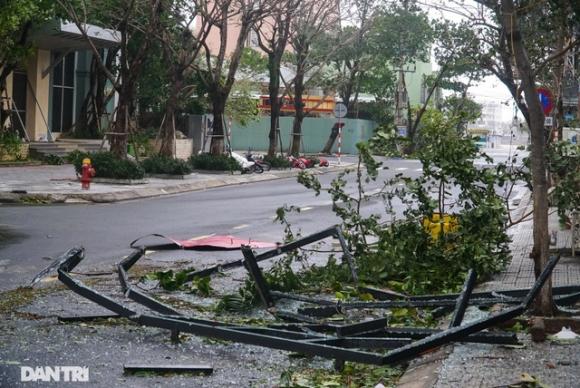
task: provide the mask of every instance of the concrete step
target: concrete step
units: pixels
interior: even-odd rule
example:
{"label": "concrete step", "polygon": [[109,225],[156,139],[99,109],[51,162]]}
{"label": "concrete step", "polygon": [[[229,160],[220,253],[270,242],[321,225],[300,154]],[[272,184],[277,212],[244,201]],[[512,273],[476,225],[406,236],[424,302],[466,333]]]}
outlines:
{"label": "concrete step", "polygon": [[100,139],[62,139],[60,138],[56,140],[56,143],[63,144],[69,143],[70,144],[78,144],[87,145],[91,144],[99,146],[102,142],[102,140]]}

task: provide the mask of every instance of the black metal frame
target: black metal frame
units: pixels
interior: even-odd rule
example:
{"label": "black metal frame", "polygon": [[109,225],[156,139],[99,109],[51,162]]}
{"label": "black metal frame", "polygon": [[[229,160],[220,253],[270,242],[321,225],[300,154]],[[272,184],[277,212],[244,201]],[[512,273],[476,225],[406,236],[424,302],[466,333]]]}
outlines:
{"label": "black metal frame", "polygon": [[[150,314],[141,314],[107,296],[101,294],[71,277],[70,273],[84,257],[84,249],[74,248],[68,251],[39,276],[58,265],[58,278],[74,292],[137,324],[168,329],[173,340],[177,340],[180,332],[296,352],[335,359],[338,367],[346,361],[374,364],[389,364],[402,362],[423,352],[454,341],[512,344],[517,343],[516,334],[481,332],[487,328],[519,316],[528,308],[553,270],[559,257],[552,258],[531,290],[510,290],[498,292],[472,293],[476,274],[470,270],[461,293],[449,295],[430,295],[407,297],[397,293],[369,288],[360,288],[379,299],[388,299],[377,302],[356,302],[342,303],[301,295],[270,291],[257,262],[269,259],[331,236],[339,239],[343,252],[343,258],[350,267],[353,280],[357,281],[356,267],[340,228],[335,226],[255,256],[250,247],[242,247],[243,259],[193,272],[188,275],[188,280],[209,275],[218,271],[244,265],[253,279],[262,301],[266,307],[274,307],[276,299],[287,298],[309,303],[319,306],[301,309],[296,313],[272,309],[275,316],[299,323],[271,325],[267,327],[238,326],[216,321],[184,316],[174,308],[158,301],[130,284],[128,273],[131,268],[148,250],[160,246],[146,246],[136,247],[133,252],[117,265],[119,279],[124,295],[154,312]],[[321,316],[351,309],[383,309],[395,307],[436,307],[447,311],[454,308],[453,318],[447,330],[387,327],[387,318],[382,318],[345,325],[322,323],[304,314]],[[467,305],[490,305],[498,303],[516,305],[486,318],[461,325]],[[580,286],[554,287],[555,302],[561,304],[573,303],[580,298]],[[391,350],[385,354],[366,352],[356,348]]]}
{"label": "black metal frame", "polygon": [[[129,281],[128,271],[147,251],[148,247],[139,247],[118,264],[119,280],[125,296],[152,310],[153,314],[141,314],[107,296],[101,294],[71,277],[69,272],[84,258],[84,249],[73,251],[59,263],[58,274],[59,280],[76,293],[135,323],[170,330],[173,339],[180,332],[307,354],[336,360],[339,366],[345,361],[375,364],[386,364],[399,363],[429,350],[453,341],[504,343],[513,343],[514,335],[484,333],[480,331],[518,316],[526,310],[537,295],[558,261],[559,257],[552,258],[534,285],[520,302],[511,297],[509,302],[519,304],[489,317],[441,331],[409,328],[399,329],[387,328],[385,319],[379,319],[347,325],[313,324],[295,324],[293,329],[270,327],[236,326],[221,322],[183,316],[180,312],[154,299],[145,293],[134,288]],[[338,227],[333,227],[256,256],[248,246],[242,249],[244,259],[192,273],[190,278],[215,272],[222,268],[245,265],[254,280],[263,276],[257,263],[330,236],[339,237],[346,259],[356,280],[356,268]],[[269,307],[274,305],[275,299],[284,298],[296,299],[336,309],[337,305],[331,301],[270,291],[265,281],[255,282],[265,305]],[[456,299],[442,298],[434,305],[455,306],[455,324],[460,325],[462,313],[467,305],[478,300],[468,298],[474,284],[469,275],[463,291]],[[383,308],[403,306],[397,302],[427,302],[427,306],[434,307],[433,300],[416,299],[403,301],[342,303],[339,308]],[[287,312],[277,312],[278,316],[284,316],[299,322],[310,319],[299,314]],[[351,348],[393,349],[386,354],[372,353]],[[486,299],[497,302],[500,298],[486,295],[480,303],[487,303]]]}
{"label": "black metal frame", "polygon": [[460,326],[464,316],[466,309],[468,305],[471,294],[475,285],[476,278],[477,278],[475,271],[472,268],[467,275],[460,295],[457,299],[456,306],[450,323],[448,328]]}
{"label": "black metal frame", "polygon": [[[371,294],[375,299],[385,301],[396,300],[419,301],[439,301],[456,300],[460,295],[459,293],[424,295],[412,296],[408,296],[388,290],[383,290],[371,287],[362,286],[358,288],[362,292]],[[521,300],[529,291],[529,289],[508,289],[510,290],[495,291],[473,292],[471,296],[476,299],[501,299],[509,302],[515,299]],[[565,297],[570,299],[575,298],[571,303],[575,303],[580,297],[580,285],[570,285],[566,286],[555,286],[551,289],[556,297],[555,300],[563,299]]]}

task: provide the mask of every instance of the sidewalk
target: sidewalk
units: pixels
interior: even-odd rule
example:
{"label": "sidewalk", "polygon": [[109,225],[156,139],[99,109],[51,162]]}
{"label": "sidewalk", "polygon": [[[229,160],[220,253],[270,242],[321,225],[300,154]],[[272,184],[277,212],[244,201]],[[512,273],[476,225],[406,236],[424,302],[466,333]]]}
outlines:
{"label": "sidewalk", "polygon": [[[83,190],[75,175],[74,167],[68,164],[59,166],[36,166],[0,167],[0,203],[44,203],[113,202],[181,193],[225,186],[287,178],[296,177],[301,170],[295,169],[273,170],[259,174],[239,174],[195,172],[181,179],[171,179],[145,178],[146,183],[129,185],[109,183],[92,183],[89,191]],[[341,171],[355,165],[351,163],[344,163],[331,162],[329,167],[320,167],[307,170],[317,175],[332,172]]]}
{"label": "sidewalk", "polygon": [[[523,330],[517,333],[523,344],[523,348],[510,348],[497,345],[477,344],[456,344],[445,348],[420,360],[416,360],[399,386],[403,388],[433,387],[437,388],[460,387],[506,387],[519,381],[522,373],[527,373],[536,377],[543,386],[558,388],[578,387],[580,379],[580,343],[565,345],[560,345],[549,341],[533,343],[527,331]],[[534,283],[533,260],[528,257],[533,245],[533,226],[530,220],[516,226],[511,230],[512,240],[511,249],[513,258],[508,267],[490,281],[480,285],[479,290],[498,290],[514,288],[528,288]],[[562,256],[552,275],[553,286],[580,285],[580,259]],[[556,214],[551,214],[550,219],[550,231],[558,231],[557,246],[552,248],[570,248],[570,230],[560,230]],[[482,313],[478,310],[470,307],[467,312],[466,320],[480,318]],[[579,334],[580,321],[577,316],[575,332]],[[540,386],[531,384],[525,386]]]}

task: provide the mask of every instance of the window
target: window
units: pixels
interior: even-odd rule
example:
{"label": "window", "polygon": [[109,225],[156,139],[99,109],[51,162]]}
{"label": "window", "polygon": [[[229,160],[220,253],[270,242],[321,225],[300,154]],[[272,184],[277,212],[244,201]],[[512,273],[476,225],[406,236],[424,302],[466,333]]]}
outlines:
{"label": "window", "polygon": [[71,129],[73,124],[74,104],[75,70],[75,52],[71,52],[63,57],[61,53],[53,52],[53,61],[57,61],[62,58],[58,64],[54,67],[53,72],[52,101],[52,111],[51,128],[53,132],[63,132]]}

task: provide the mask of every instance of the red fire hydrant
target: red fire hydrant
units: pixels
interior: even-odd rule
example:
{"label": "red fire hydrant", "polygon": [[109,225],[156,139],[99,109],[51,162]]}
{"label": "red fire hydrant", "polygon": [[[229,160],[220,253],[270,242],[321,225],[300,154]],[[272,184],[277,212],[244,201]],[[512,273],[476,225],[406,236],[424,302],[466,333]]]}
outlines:
{"label": "red fire hydrant", "polygon": [[92,166],[91,164],[91,160],[88,158],[84,158],[82,163],[81,178],[81,186],[83,190],[89,190],[90,188],[90,184],[92,179],[95,175],[95,170]]}

